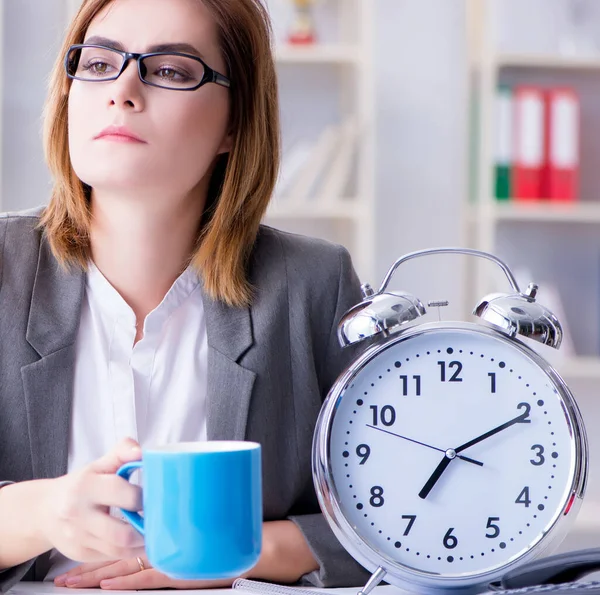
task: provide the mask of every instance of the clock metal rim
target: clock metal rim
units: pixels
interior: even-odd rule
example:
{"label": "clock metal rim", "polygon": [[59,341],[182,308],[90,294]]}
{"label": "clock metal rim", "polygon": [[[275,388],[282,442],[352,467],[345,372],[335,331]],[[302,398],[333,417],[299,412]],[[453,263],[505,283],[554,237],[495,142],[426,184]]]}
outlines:
{"label": "clock metal rim", "polygon": [[[551,552],[553,546],[558,545],[570,527],[581,504],[586,485],[588,462],[588,450],[587,439],[580,411],[570,390],[556,370],[540,355],[518,339],[508,338],[501,332],[481,324],[457,321],[453,322],[435,322],[415,326],[370,347],[355,360],[339,377],[332,387],[321,409],[313,437],[312,462],[314,484],[321,509],[332,530],[345,549],[364,567],[371,572],[381,567],[386,571],[385,581],[402,588],[414,588],[423,593],[437,594],[443,591],[478,592],[512,568]],[[556,390],[571,422],[575,447],[575,465],[568,497],[554,523],[532,548],[524,554],[489,572],[466,575],[462,577],[437,575],[416,570],[392,561],[360,537],[347,520],[342,512],[333,481],[328,447],[335,410],[342,392],[374,357],[395,344],[416,336],[438,330],[474,332],[499,339],[515,347],[542,369],[550,379]]]}

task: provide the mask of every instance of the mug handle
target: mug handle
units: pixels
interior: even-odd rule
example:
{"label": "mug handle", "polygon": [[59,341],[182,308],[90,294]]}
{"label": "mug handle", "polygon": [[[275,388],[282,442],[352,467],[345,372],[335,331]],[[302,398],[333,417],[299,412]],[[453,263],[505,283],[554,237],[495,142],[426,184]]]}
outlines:
{"label": "mug handle", "polygon": [[[126,520],[142,535],[144,535],[144,519],[139,513],[121,509],[122,512]],[[130,477],[133,473],[135,471],[143,467],[142,461],[136,461],[127,463],[120,467],[116,474],[121,477],[129,481]]]}

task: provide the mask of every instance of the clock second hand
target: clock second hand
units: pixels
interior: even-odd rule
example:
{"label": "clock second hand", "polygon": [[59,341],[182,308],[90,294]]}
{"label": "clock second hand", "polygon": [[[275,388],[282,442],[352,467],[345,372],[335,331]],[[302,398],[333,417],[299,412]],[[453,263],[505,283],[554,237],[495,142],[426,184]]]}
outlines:
{"label": "clock second hand", "polygon": [[[368,424],[366,424],[367,427],[383,432],[426,447],[437,451],[446,453],[447,451],[443,449],[433,446],[399,434]],[[458,455],[457,453],[456,457],[461,459],[465,461],[479,466],[483,466],[483,463],[463,455]]]}

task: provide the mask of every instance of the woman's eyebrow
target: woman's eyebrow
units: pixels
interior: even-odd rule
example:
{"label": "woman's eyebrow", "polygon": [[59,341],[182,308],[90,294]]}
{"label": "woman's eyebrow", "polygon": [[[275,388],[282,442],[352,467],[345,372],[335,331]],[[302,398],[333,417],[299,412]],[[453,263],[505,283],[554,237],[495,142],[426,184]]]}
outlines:
{"label": "woman's eyebrow", "polygon": [[[147,49],[147,53],[158,52],[174,52],[187,53],[202,58],[203,56],[195,47],[187,43],[165,43],[161,44],[156,44],[151,46]],[[86,44],[99,45],[121,51],[126,51],[122,43],[100,36],[93,36],[83,42]]]}

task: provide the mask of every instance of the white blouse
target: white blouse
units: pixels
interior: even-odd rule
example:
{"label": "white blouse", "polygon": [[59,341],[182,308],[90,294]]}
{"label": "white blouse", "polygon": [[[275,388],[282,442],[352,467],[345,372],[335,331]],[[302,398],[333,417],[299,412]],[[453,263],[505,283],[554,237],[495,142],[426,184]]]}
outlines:
{"label": "white blouse", "polygon": [[[68,472],[75,471],[106,454],[117,442],[126,437],[136,439],[142,446],[206,440],[207,334],[200,284],[197,274],[189,267],[179,276],[162,301],[145,319],[142,338],[134,345],[136,333],[136,318],[134,312],[94,264],[90,262],[77,339],[71,426],[68,461]],[[54,550],[51,558],[52,566],[45,580],[51,580],[78,564]]]}

